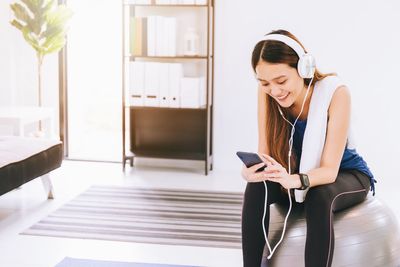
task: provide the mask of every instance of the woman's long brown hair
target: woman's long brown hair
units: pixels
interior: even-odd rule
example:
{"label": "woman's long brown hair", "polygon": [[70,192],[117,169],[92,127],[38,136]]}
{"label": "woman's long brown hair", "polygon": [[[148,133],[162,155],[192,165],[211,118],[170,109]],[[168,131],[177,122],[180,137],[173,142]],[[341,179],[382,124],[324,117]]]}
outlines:
{"label": "woman's long brown hair", "polygon": [[[259,129],[260,133],[265,133],[266,146],[267,146],[269,154],[284,167],[288,170],[288,163],[289,141],[291,127],[288,123],[284,121],[279,112],[278,107],[279,104],[271,97],[267,93],[259,94],[259,97],[265,97],[266,109],[261,111],[263,113],[260,117],[260,111],[259,112],[259,119],[265,118],[266,122],[260,125],[265,125],[265,132],[263,129]],[[252,54],[252,66],[255,73],[256,67],[260,61],[263,61],[271,63],[282,63],[287,64],[297,70],[297,65],[299,58],[294,50],[282,42],[273,40],[259,41],[255,47]],[[287,31],[283,30],[277,30],[269,33],[270,34],[280,34],[285,35],[297,41],[303,48],[306,51],[303,46],[294,35]],[[314,74],[314,78],[312,82],[312,87],[316,82],[335,73],[323,74],[316,70]],[[292,170],[297,170],[298,167],[296,163],[295,153],[292,153],[291,162]],[[290,117],[286,109],[282,109],[283,114],[286,118]],[[304,79],[305,84],[308,86],[312,79]]]}

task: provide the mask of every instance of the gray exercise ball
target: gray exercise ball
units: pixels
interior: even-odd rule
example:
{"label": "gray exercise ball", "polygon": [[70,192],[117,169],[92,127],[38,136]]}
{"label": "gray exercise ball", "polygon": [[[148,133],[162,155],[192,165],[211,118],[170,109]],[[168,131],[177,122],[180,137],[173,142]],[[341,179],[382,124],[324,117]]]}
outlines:
{"label": "gray exercise ball", "polygon": [[[400,267],[400,234],[396,219],[392,212],[381,202],[375,197],[369,196],[365,201],[355,206],[339,212],[335,213],[334,219],[335,245],[334,255],[332,263],[333,267],[341,266],[356,267]],[[304,252],[306,233],[306,225],[303,206],[295,205],[288,220],[288,224],[285,236],[282,242],[275,252],[272,258],[266,264],[267,247],[265,248],[262,266],[275,267],[304,267]],[[271,206],[271,219],[269,237],[269,241],[272,247],[279,241],[282,232],[284,219],[287,211],[287,207],[283,207],[275,204]]]}

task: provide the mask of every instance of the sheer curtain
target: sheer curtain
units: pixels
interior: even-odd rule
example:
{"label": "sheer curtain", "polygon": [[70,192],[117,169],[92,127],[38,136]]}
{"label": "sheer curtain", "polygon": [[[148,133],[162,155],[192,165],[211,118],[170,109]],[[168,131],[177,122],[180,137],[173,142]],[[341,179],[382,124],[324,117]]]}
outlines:
{"label": "sheer curtain", "polygon": [[68,68],[67,72],[68,86],[68,141],[69,158],[78,159],[113,161],[120,161],[122,153],[121,120],[121,110],[122,44],[122,12],[121,1],[109,0],[68,0],[67,3],[74,13],[68,36],[68,52],[67,56]]}

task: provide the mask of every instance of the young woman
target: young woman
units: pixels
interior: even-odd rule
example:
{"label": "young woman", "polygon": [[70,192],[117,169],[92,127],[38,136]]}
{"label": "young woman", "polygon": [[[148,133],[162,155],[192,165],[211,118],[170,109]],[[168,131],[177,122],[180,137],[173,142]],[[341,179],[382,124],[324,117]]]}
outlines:
{"label": "young woman", "polygon": [[[362,157],[349,144],[349,136],[351,101],[348,88],[340,83],[335,74],[322,74],[315,68],[310,77],[305,79],[298,68],[300,56],[306,52],[304,48],[292,34],[281,29],[267,34],[265,39],[257,43],[252,53],[252,66],[259,84],[258,93],[258,123],[259,133],[258,152],[264,162],[249,168],[243,167],[242,175],[248,183],[245,191],[242,215],[242,241],[244,267],[257,267],[261,265],[263,251],[266,244],[262,222],[264,214],[264,198],[267,197],[264,225],[267,234],[269,223],[269,204],[288,201],[287,189],[307,189],[304,205],[307,224],[307,234],[305,248],[305,267],[331,266],[334,249],[334,231],[332,221],[332,214],[361,202],[365,199],[374,182],[373,176]],[[302,151],[305,132],[311,113],[309,113],[311,100],[316,90],[324,90],[330,86],[334,86],[326,114],[324,141],[321,146],[321,155],[315,168],[310,169],[305,173],[299,173],[302,157],[306,152]],[[266,166],[262,172],[255,172],[265,164]],[[288,154],[292,144],[293,151],[289,159]],[[295,130],[291,141],[292,124]],[[273,39],[268,36],[278,36]]]}

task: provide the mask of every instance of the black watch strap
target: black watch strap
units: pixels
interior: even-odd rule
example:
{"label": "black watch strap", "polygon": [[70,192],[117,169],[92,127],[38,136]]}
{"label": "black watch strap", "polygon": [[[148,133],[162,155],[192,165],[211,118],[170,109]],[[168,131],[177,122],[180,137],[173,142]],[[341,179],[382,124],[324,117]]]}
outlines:
{"label": "black watch strap", "polygon": [[309,178],[307,174],[299,173],[301,184],[302,186],[298,189],[304,190],[310,187],[310,185]]}

